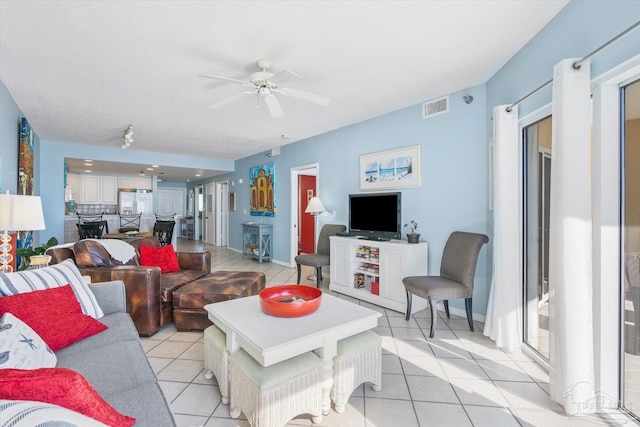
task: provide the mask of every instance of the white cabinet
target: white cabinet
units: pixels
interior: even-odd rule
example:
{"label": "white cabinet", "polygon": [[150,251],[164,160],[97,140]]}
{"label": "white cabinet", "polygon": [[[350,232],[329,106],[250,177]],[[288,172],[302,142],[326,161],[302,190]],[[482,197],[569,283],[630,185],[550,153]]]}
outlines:
{"label": "white cabinet", "polygon": [[165,215],[174,213],[179,215],[184,216],[186,200],[186,190],[178,188],[158,188],[156,193],[158,198],[158,209],[157,213]]}
{"label": "white cabinet", "polygon": [[66,178],[66,182],[68,186],[72,189],[73,195],[73,200],[77,203],[82,203],[81,198],[82,194],[81,193],[81,175],[71,173],[67,173]]}
{"label": "white cabinet", "polygon": [[134,177],[134,188],[137,189],[141,189],[152,190],[152,181],[151,177]]}
{"label": "white cabinet", "polygon": [[101,195],[101,199],[100,203],[105,204],[118,204],[117,176],[100,176]]}
{"label": "white cabinet", "polygon": [[101,203],[100,198],[100,176],[90,175],[81,175],[81,182],[82,204],[96,204]]}
{"label": "white cabinet", "polygon": [[118,188],[127,189],[134,189],[135,187],[135,181],[134,177],[130,176],[118,176],[117,178]]}
{"label": "white cabinet", "polygon": [[[330,290],[347,295],[400,312],[405,313],[406,309],[406,293],[401,280],[405,277],[415,275],[428,275],[427,263],[428,247],[427,243],[409,244],[403,241],[392,241],[384,242],[363,240],[351,237],[331,236]],[[414,313],[427,307],[428,303],[424,298],[413,296],[412,310]]]}
{"label": "white cabinet", "polygon": [[152,178],[147,176],[117,176],[117,187],[121,189],[141,189],[152,190]]}

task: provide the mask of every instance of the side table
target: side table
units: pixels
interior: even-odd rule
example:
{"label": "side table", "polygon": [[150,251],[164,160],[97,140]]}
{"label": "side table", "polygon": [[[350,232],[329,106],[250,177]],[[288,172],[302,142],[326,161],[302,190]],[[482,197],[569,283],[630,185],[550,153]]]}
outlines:
{"label": "side table", "polygon": [[259,263],[261,263],[266,260],[271,261],[273,248],[272,243],[272,224],[252,223],[242,223],[243,231],[243,260],[248,257],[257,259]]}

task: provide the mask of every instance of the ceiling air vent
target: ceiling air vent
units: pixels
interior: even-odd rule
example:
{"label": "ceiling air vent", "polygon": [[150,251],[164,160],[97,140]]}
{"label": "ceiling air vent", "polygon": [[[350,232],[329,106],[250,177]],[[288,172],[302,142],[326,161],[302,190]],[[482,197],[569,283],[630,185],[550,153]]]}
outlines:
{"label": "ceiling air vent", "polygon": [[423,118],[431,117],[436,115],[441,114],[448,112],[448,102],[449,96],[445,96],[440,98],[429,101],[422,104],[422,112]]}

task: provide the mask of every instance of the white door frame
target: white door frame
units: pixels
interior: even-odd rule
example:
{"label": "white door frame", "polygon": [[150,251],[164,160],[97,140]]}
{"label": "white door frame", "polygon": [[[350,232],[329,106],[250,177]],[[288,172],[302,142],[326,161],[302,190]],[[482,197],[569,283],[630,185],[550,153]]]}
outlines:
{"label": "white door frame", "polygon": [[[194,240],[200,240],[202,224],[202,221],[204,217],[204,207],[200,206],[199,199],[199,194],[204,194],[204,189],[202,184],[195,186],[194,190],[195,194],[194,206],[194,210],[195,226],[194,230],[195,234],[194,236]],[[202,218],[199,218],[200,208],[203,208]],[[204,201],[204,195],[203,197],[203,203]]]}
{"label": "white door frame", "polygon": [[[290,245],[290,267],[296,267],[295,256],[297,256],[298,244],[298,210],[299,202],[298,191],[299,193],[298,178],[301,175],[316,175],[316,195],[320,195],[320,188],[319,184],[320,180],[320,173],[319,162],[291,168],[291,192],[290,190],[291,198],[291,229],[290,234],[291,238]],[[314,234],[316,242],[314,242],[314,248],[317,241],[318,234],[317,231],[317,221],[314,221]],[[315,170],[315,174],[309,172],[313,172]]]}
{"label": "white door frame", "polygon": [[228,246],[228,192],[228,180],[216,182],[216,211],[215,219],[216,223],[215,230],[215,246]]}
{"label": "white door frame", "polygon": [[[215,183],[207,183],[205,186],[205,191],[204,195],[205,203],[205,209],[204,213],[205,219],[204,223],[205,225],[204,229],[203,238],[204,242],[208,243],[213,245],[215,240]],[[211,200],[211,203],[208,201]]]}

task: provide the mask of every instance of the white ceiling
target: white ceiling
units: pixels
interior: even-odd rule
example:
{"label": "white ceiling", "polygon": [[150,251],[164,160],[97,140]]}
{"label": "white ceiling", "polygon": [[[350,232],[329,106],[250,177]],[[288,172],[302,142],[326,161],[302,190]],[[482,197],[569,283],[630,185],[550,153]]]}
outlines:
{"label": "white ceiling", "polygon": [[[41,139],[120,147],[124,130],[130,123],[134,124],[134,149],[225,159],[237,159],[429,100],[448,93],[484,83],[566,5],[567,1],[293,1],[1,1],[0,6],[0,78]],[[331,97],[331,104],[325,107],[290,98],[279,97],[285,117],[273,120],[264,105],[256,109],[256,97],[250,95],[220,110],[210,110],[208,106],[246,89],[239,84],[203,78],[201,74],[213,74],[244,80],[255,70],[255,60],[263,58],[272,60],[272,72],[290,69],[303,77],[285,86]]]}

